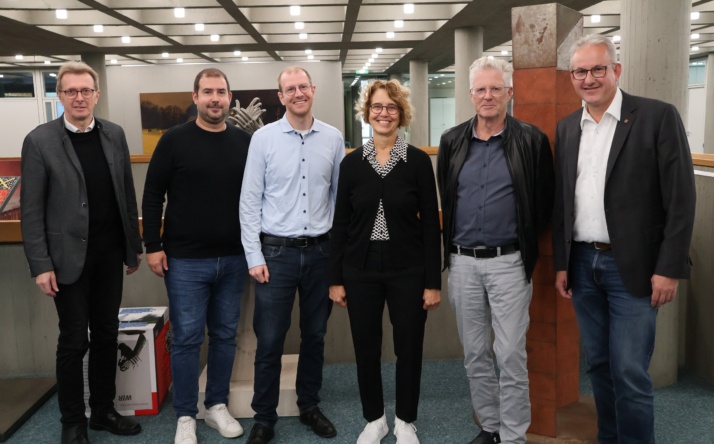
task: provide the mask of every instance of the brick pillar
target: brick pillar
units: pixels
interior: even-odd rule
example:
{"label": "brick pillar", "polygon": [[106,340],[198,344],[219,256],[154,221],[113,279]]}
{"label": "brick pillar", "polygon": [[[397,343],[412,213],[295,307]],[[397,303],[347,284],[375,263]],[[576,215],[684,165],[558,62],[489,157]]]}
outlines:
{"label": "brick pillar", "polygon": [[[553,148],[557,121],[581,107],[581,101],[571,84],[569,69],[569,46],[582,35],[583,21],[581,13],[553,3],[541,5],[512,8],[512,23],[514,86],[513,113],[516,118],[537,126],[547,134]],[[558,296],[555,290],[551,237],[550,230],[541,237],[539,244],[540,256],[533,278],[533,297],[530,309],[531,322],[527,337],[528,364],[532,413],[531,433],[556,437],[556,409],[579,400],[579,332],[572,303]]]}

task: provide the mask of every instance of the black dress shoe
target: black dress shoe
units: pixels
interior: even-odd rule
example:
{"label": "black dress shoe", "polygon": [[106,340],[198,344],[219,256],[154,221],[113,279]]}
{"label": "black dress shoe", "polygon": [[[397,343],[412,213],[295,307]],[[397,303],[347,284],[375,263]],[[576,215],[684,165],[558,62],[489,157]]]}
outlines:
{"label": "black dress shoe", "polygon": [[87,428],[86,424],[83,424],[68,428],[63,428],[61,436],[61,444],[89,444],[87,433]]}
{"label": "black dress shoe", "polygon": [[476,438],[468,444],[500,444],[501,442],[500,436],[498,432],[489,432],[482,430]]}
{"label": "black dress shoe", "polygon": [[117,435],[134,435],[139,433],[142,429],[140,424],[135,420],[122,416],[113,409],[112,409],[100,414],[92,414],[92,415],[89,421],[89,427],[94,430],[105,430]]}
{"label": "black dress shoe", "polygon": [[270,428],[264,425],[259,423],[255,423],[252,428],[246,444],[266,444],[273,439],[274,435],[274,431]]}
{"label": "black dress shoe", "polygon": [[318,407],[317,407],[307,412],[300,414],[300,421],[304,424],[309,425],[314,433],[319,436],[325,438],[330,438],[336,436],[337,432],[333,424],[325,416]]}

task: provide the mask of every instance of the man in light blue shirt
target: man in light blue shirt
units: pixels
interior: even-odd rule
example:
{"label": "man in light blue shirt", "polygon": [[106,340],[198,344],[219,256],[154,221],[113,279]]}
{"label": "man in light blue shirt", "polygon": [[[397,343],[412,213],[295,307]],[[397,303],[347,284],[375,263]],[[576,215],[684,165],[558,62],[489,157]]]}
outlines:
{"label": "man in light blue shirt", "polygon": [[240,207],[241,236],[251,277],[256,278],[254,328],[257,338],[253,406],[255,422],[247,444],[263,444],[272,440],[277,419],[282,352],[290,322],[295,293],[299,290],[301,341],[296,386],[301,421],[309,425],[318,436],[328,438],[337,435],[334,426],[318,408],[324,358],[324,337],[331,308],[326,277],[330,226],[333,218],[339,166],[345,152],[342,135],[337,129],[314,118],[311,109],[316,89],[307,71],[295,65],[284,69],[278,77],[279,97],[287,112],[283,118],[258,130],[251,141],[241,192]]}

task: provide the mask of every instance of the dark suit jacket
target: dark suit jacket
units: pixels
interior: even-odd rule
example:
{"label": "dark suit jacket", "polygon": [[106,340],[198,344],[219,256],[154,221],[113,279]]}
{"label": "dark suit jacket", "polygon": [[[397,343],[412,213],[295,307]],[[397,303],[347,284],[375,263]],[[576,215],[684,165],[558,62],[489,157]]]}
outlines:
{"label": "dark suit jacket", "polygon": [[[39,126],[27,135],[23,143],[22,151],[21,224],[24,247],[32,277],[54,269],[58,282],[65,284],[74,283],[81,274],[86,258],[89,223],[87,192],[81,165],[65,129],[63,116],[55,120]],[[95,118],[103,150],[108,163],[125,235],[125,263],[131,267],[137,264],[137,254],[143,252],[138,227],[138,214],[129,153],[123,129],[116,124]]]}
{"label": "dark suit jacket", "polygon": [[[675,107],[660,101],[633,96],[623,92],[621,119],[616,128],[607,164],[604,199],[605,215],[613,253],[619,272],[628,291],[636,297],[651,297],[651,276],[657,274],[672,278],[688,278],[690,271],[689,249],[693,228],[695,208],[695,188],[692,161],[685,129]],[[561,120],[557,127],[555,154],[556,182],[553,233],[554,267],[556,271],[568,270],[574,223],[574,197],[581,130],[580,125],[582,109]]]}

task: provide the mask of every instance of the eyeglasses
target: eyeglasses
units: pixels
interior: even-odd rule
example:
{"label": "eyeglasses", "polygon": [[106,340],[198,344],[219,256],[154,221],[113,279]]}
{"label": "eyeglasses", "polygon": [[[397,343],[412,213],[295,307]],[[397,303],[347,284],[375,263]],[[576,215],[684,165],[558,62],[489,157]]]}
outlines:
{"label": "eyeglasses", "polygon": [[471,88],[470,91],[471,95],[481,98],[485,96],[488,90],[493,97],[498,97],[502,96],[509,87],[491,87],[487,88],[485,87],[475,88]]}
{"label": "eyeglasses", "polygon": [[313,85],[307,84],[302,84],[297,87],[297,88],[293,86],[285,89],[285,90],[281,92],[286,96],[294,96],[298,89],[304,94],[309,93],[307,92],[311,90],[312,86]]}
{"label": "eyeglasses", "polygon": [[399,113],[399,108],[397,105],[393,104],[383,105],[379,103],[375,103],[370,106],[370,110],[375,114],[381,114],[382,110],[386,108],[388,114],[391,115],[395,115]]}
{"label": "eyeglasses", "polygon": [[76,98],[77,94],[81,92],[81,94],[84,98],[88,98],[92,96],[94,94],[95,90],[96,89],[83,88],[85,89],[78,90],[74,89],[62,90],[61,92],[65,94],[66,97],[71,99]]}
{"label": "eyeglasses", "polygon": [[590,69],[585,69],[581,68],[575,69],[570,71],[573,79],[578,80],[585,80],[589,72],[593,78],[601,78],[605,76],[608,67],[616,65],[614,63],[603,66],[599,65],[595,66]]}

